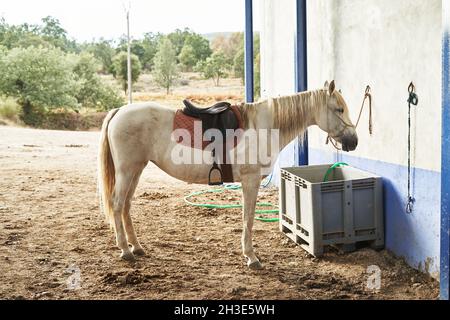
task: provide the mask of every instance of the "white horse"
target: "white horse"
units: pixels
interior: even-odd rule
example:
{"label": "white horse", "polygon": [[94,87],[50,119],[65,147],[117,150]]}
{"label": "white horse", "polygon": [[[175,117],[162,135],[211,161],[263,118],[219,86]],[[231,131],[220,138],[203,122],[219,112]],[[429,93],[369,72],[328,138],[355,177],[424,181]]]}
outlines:
{"label": "white horse", "polygon": [[[172,137],[175,110],[151,103],[126,106],[110,111],[104,121],[101,132],[98,169],[100,196],[103,210],[109,222],[115,231],[117,245],[121,250],[121,258],[128,261],[134,261],[136,256],[145,254],[143,249],[136,236],[130,215],[131,201],[143,169],[151,161],[171,176],[189,183],[207,184],[211,164],[176,164],[172,158],[172,149],[178,145]],[[323,89],[301,93],[290,96],[271,99],[252,104],[243,104],[239,107],[244,123],[244,130],[255,129],[279,129],[280,137],[279,148],[283,149],[287,144],[297,137],[302,137],[308,127],[316,125],[329,134],[329,137],[342,144],[343,151],[352,151],[356,148],[358,140],[355,128],[350,119],[347,106],[341,94],[335,90],[334,80]],[[243,225],[242,244],[243,254],[247,259],[247,265],[253,269],[261,269],[262,265],[255,254],[252,242],[252,233],[257,197],[262,177],[262,163],[245,163],[232,165],[234,180],[242,183],[243,197]],[[245,151],[242,140],[237,147]]]}

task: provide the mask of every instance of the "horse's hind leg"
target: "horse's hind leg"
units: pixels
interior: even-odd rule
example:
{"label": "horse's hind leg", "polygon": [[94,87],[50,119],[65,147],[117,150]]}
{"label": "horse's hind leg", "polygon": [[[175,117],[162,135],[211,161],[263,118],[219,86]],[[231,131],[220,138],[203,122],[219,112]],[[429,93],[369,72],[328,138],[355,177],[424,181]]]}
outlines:
{"label": "horse's hind leg", "polygon": [[133,254],[140,256],[145,255],[145,253],[137,238],[133,225],[130,213],[131,203],[134,194],[140,178],[142,172],[144,167],[139,168],[135,174],[132,182],[128,191],[123,212],[123,220],[126,232],[128,243],[132,246],[132,250]]}
{"label": "horse's hind leg", "polygon": [[122,251],[121,258],[128,261],[134,261],[135,259],[133,254],[130,250],[127,239],[122,218],[122,213],[125,208],[125,205],[129,189],[133,181],[134,175],[133,173],[127,173],[123,171],[116,171],[116,183],[114,188],[113,199],[113,209],[115,229],[117,245]]}

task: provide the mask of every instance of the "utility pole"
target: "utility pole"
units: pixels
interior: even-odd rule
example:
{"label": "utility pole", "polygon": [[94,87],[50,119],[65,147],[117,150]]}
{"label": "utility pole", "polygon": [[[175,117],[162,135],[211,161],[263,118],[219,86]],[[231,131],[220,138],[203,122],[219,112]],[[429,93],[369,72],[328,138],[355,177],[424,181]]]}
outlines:
{"label": "utility pole", "polygon": [[128,81],[128,86],[129,104],[132,104],[132,75],[131,54],[131,47],[130,26],[130,19],[131,1],[130,3],[129,1],[128,6],[124,5],[126,13],[127,25],[127,61]]}

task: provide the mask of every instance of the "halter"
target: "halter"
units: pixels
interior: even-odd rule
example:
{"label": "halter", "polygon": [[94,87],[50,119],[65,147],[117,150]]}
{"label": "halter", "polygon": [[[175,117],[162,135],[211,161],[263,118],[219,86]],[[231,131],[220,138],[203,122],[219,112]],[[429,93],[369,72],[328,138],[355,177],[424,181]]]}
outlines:
{"label": "halter", "polygon": [[[341,137],[346,129],[349,128],[353,128],[356,130],[359,124],[365,104],[365,102],[368,98],[369,102],[369,132],[371,136],[373,132],[372,113],[372,99],[371,90],[370,86],[367,86],[366,89],[365,94],[360,111],[356,125],[350,124],[349,124],[340,116],[334,112],[333,111],[333,115],[337,117],[341,122],[344,126],[344,127],[339,133],[336,137]],[[326,142],[327,146],[330,142],[336,150],[340,151],[343,149],[339,148],[338,143],[335,139],[335,138],[328,134],[327,140]]]}
{"label": "halter", "polygon": [[[334,137],[341,137],[344,133],[347,128],[352,128],[356,129],[356,126],[352,124],[348,124],[345,120],[334,112],[332,114],[339,119],[344,126],[343,129]],[[332,143],[331,144],[339,151],[343,150],[342,149],[338,147],[338,143],[335,138],[328,134],[326,144]]]}

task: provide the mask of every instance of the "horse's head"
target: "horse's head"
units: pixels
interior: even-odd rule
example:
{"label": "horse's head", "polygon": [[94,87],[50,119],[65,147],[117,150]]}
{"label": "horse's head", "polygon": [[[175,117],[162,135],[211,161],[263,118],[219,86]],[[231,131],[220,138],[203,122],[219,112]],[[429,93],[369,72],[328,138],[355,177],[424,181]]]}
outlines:
{"label": "horse's head", "polygon": [[326,103],[319,111],[316,115],[316,123],[321,129],[329,134],[329,137],[342,144],[342,149],[347,152],[355,150],[358,144],[358,138],[355,127],[351,121],[348,108],[345,101],[340,92],[336,91],[334,80],[329,85],[326,81],[324,90],[325,90],[327,98],[325,99]]}

